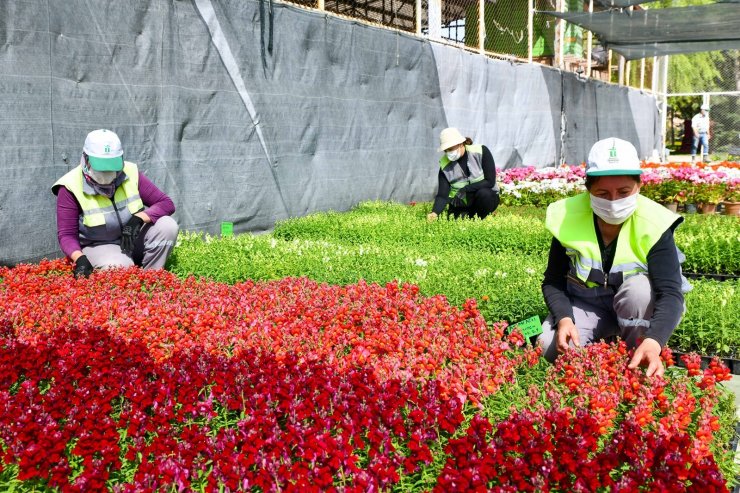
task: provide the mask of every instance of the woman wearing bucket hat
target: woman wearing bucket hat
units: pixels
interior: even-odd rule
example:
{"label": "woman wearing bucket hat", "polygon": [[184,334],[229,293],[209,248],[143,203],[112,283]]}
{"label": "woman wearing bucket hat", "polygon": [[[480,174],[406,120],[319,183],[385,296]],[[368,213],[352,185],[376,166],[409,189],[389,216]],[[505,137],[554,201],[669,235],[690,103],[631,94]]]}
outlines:
{"label": "woman wearing bucket hat", "polygon": [[543,348],[545,357],[551,361],[568,348],[602,339],[622,338],[630,348],[637,348],[628,367],[647,366],[647,375],[662,375],[664,370],[660,357],[661,350],[678,324],[684,310],[683,293],[691,289],[681,272],[681,256],[674,242],[673,231],[684,219],[664,207],[640,195],[640,161],[633,145],[625,140],[609,138],[598,142],[590,150],[586,167],[586,192],[554,203],[548,207],[545,226],[553,235],[542,291],[550,313],[543,324],[543,331],[538,341]]}
{"label": "woman wearing bucket hat", "polygon": [[172,200],[139,171],[136,164],[124,161],[121,142],[118,136],[110,130],[100,129],[89,133],[85,141],[79,165],[60,178],[52,187],[52,191],[57,197],[57,233],[60,246],[65,255],[75,263],[74,275],[88,277],[95,268],[139,265],[149,269],[162,268],[175,243],[179,227],[171,216],[176,209]]}
{"label": "woman wearing bucket hat", "polygon": [[438,176],[438,189],[432,210],[428,217],[430,221],[435,220],[449,203],[449,211],[455,218],[464,216],[484,218],[494,211],[499,203],[499,197],[494,159],[486,146],[473,144],[471,139],[462,136],[458,129],[450,127],[443,130],[440,135],[440,145],[438,150],[445,153],[439,161],[440,169]]}

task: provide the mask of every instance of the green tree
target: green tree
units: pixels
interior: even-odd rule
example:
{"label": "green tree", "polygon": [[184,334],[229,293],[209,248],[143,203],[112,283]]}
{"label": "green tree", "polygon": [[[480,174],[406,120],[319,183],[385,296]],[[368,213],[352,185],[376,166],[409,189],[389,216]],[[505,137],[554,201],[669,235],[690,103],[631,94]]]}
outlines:
{"label": "green tree", "polygon": [[669,60],[668,79],[668,93],[707,92],[720,90],[724,83],[722,68],[728,63],[727,56],[724,52],[703,52],[690,54],[672,55]]}
{"label": "green tree", "polygon": [[[668,93],[705,92],[718,90],[725,85],[723,67],[731,63],[730,54],[735,52],[727,52],[711,51],[670,56],[668,72]],[[660,8],[683,7],[704,5],[716,3],[712,0],[661,0],[649,4],[649,9]],[[682,116],[690,119],[698,108],[698,104],[696,108],[690,109],[691,113]]]}
{"label": "green tree", "polygon": [[[668,93],[696,93],[734,91],[740,87],[740,51],[730,50],[671,56],[669,66]],[[712,116],[712,149],[716,152],[723,152],[738,145],[740,141],[737,130],[740,119],[737,113],[738,101],[736,96],[711,96]],[[681,142],[678,152],[685,153],[690,151],[692,135],[690,127],[690,119],[697,113],[702,102],[702,95],[670,97],[668,102],[671,109],[673,130],[668,131]]]}

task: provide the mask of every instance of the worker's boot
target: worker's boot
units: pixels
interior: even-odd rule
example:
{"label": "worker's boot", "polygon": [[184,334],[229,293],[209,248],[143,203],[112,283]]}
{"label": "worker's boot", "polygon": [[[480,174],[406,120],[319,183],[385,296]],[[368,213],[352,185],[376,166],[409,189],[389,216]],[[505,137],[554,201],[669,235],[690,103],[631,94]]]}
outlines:
{"label": "worker's boot", "polygon": [[708,154],[704,154],[703,157],[703,163],[705,164],[709,163],[709,158]]}

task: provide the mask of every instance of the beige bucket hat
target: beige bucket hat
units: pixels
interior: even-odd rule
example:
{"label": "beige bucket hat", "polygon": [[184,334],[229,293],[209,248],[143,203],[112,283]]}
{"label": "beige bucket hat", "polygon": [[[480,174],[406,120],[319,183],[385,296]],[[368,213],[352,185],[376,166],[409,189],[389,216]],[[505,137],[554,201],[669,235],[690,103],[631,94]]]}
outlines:
{"label": "beige bucket hat", "polygon": [[440,145],[438,151],[442,152],[449,148],[465,142],[466,138],[460,133],[458,129],[453,127],[449,127],[441,131],[440,136]]}

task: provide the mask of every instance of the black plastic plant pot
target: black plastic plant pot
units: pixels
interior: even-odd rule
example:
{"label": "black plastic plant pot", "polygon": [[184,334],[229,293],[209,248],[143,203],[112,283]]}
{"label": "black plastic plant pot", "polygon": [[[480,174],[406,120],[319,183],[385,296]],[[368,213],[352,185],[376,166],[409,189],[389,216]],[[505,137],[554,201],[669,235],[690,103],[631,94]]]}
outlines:
{"label": "black plastic plant pot", "polygon": [[707,279],[720,281],[735,280],[740,279],[740,275],[736,274],[724,274],[704,273],[684,272],[683,275],[688,279]]}
{"label": "black plastic plant pot", "polygon": [[[720,359],[728,368],[733,375],[740,375],[740,359],[719,357]],[[688,353],[672,350],[674,357],[677,366],[685,368],[685,364],[683,362],[680,358],[683,355]],[[714,356],[707,356],[701,355],[701,368],[703,369],[707,368],[713,357]]]}
{"label": "black plastic plant pot", "polygon": [[740,375],[740,360],[738,359],[728,359],[726,365],[727,363],[728,367],[733,375]]}
{"label": "black plastic plant pot", "polygon": [[[740,421],[737,421],[735,428],[735,432],[733,437],[730,443],[730,450],[735,450],[736,458],[740,454],[740,450],[738,447],[738,442],[740,439]],[[740,493],[740,474],[736,478],[736,483],[733,489],[733,493]]]}

